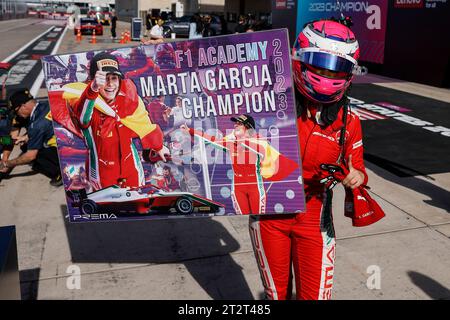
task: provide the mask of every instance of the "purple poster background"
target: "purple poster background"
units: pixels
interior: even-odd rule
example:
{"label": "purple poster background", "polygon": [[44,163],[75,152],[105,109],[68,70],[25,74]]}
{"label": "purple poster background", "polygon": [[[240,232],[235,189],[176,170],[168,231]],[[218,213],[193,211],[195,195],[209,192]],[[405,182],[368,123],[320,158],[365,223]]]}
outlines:
{"label": "purple poster background", "polygon": [[[234,123],[229,118],[248,113],[254,118],[258,135],[263,138],[282,155],[278,159],[283,165],[282,158],[296,164],[281,181],[262,180],[266,196],[266,214],[303,212],[305,208],[299,147],[298,142],[287,30],[272,30],[268,31],[187,41],[181,41],[130,48],[122,48],[108,51],[118,59],[121,72],[135,84],[139,95],[150,114],[152,103],[160,96],[164,96],[164,105],[172,109],[168,126],[161,125],[165,136],[164,143],[171,150],[172,161],[153,164],[142,161],[146,183],[160,186],[163,167],[168,165],[180,191],[208,198],[223,205],[225,209],[215,215],[236,215],[236,210],[232,200],[235,176],[230,155],[206,143],[203,152],[201,139],[189,137],[179,126],[184,125],[218,138],[232,134]],[[78,189],[87,181],[80,181],[80,172],[85,172],[87,149],[83,138],[71,131],[66,122],[57,120],[57,114],[67,107],[62,97],[67,84],[76,82],[89,83],[88,75],[89,61],[97,52],[85,52],[70,55],[48,56],[43,59],[45,76],[54,123],[66,192],[73,188]],[[116,219],[120,220],[166,218],[180,215],[165,212],[140,214],[113,210],[102,214],[86,214],[76,207],[72,197],[67,197],[70,218],[72,222]],[[219,101],[228,95],[232,102],[231,114],[217,114]],[[230,85],[232,77],[238,72],[241,85]],[[142,148],[138,139],[134,142],[141,157]],[[188,216],[209,216],[212,214],[197,212]],[[169,86],[167,80],[176,78],[176,85]],[[204,166],[205,157],[200,155],[207,155],[208,165]],[[182,108],[177,103],[177,97],[181,98]],[[143,194],[149,190],[142,188]]]}
{"label": "purple poster background", "polygon": [[361,61],[380,63],[384,63],[384,53],[388,6],[388,1],[384,0],[369,0],[365,1],[353,0],[344,0],[340,1],[330,0],[303,0],[298,4],[297,27],[297,35],[303,28],[304,24],[310,21],[325,18],[339,18],[341,13],[345,16],[350,16],[354,24],[351,28],[355,34],[359,42],[361,53]]}

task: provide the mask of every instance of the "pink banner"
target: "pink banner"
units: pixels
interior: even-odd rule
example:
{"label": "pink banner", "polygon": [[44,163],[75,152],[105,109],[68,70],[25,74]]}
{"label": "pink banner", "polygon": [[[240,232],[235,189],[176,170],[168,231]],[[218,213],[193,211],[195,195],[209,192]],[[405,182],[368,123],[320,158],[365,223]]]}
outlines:
{"label": "pink banner", "polygon": [[351,28],[357,37],[360,45],[361,52],[361,56],[360,60],[377,63],[383,63],[384,59],[385,34],[386,30],[388,2],[384,0],[356,1],[352,0],[346,1],[318,0],[304,0],[299,6],[299,10],[297,28],[298,33],[308,21],[324,18],[339,18],[341,13],[345,16],[350,16],[354,24]]}

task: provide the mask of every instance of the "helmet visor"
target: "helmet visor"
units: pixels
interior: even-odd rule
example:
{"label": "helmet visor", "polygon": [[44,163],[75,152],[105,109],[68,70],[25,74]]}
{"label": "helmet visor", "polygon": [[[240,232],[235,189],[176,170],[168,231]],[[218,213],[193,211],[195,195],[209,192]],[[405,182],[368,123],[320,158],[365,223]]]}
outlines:
{"label": "helmet visor", "polygon": [[344,72],[333,71],[328,69],[317,67],[315,67],[309,64],[303,64],[307,70],[311,71],[312,72],[317,75],[323,76],[327,78],[333,79],[340,80],[348,79],[351,74]]}
{"label": "helmet visor", "polygon": [[330,70],[335,72],[351,74],[354,69],[357,61],[348,56],[339,56],[328,52],[320,51],[321,49],[317,48],[305,49],[301,49],[298,42],[294,45],[293,55],[293,59],[297,60],[314,67]]}

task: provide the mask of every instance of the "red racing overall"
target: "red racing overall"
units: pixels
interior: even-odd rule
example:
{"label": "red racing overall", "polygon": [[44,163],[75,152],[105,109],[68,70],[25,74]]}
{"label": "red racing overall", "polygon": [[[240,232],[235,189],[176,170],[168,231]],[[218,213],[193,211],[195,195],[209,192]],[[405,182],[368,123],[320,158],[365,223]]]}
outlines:
{"label": "red racing overall", "polygon": [[[116,185],[122,182],[122,186],[138,187],[145,183],[144,172],[138,152],[133,142],[133,138],[140,138],[143,149],[161,150],[163,143],[163,135],[159,126],[151,123],[144,106],[138,95],[135,87],[131,80],[121,80],[120,89],[114,103],[109,105],[115,116],[108,115],[94,107],[99,98],[99,93],[92,90],[90,84],[86,86],[81,96],[72,108],[79,119],[79,124],[82,130],[90,154],[86,165],[89,180],[94,190],[98,190],[112,185]],[[126,126],[121,119],[129,119],[131,124]],[[142,131],[146,134],[137,134]]]}
{"label": "red racing overall", "polygon": [[215,146],[228,153],[231,158],[231,162],[233,170],[233,174],[231,195],[234,207],[237,214],[264,214],[266,209],[266,195],[263,183],[263,178],[261,174],[261,165],[265,152],[264,147],[248,139],[238,140],[232,137],[227,136],[220,140],[215,137],[204,134],[191,128],[189,134],[202,137]]}
{"label": "red racing overall", "polygon": [[[342,118],[343,109],[341,108],[335,121],[327,127],[322,127],[304,111],[298,119],[299,137],[301,150],[306,203],[306,212],[294,215],[250,217],[250,234],[258,265],[265,289],[266,297],[270,299],[290,299],[291,293],[291,272],[293,264],[295,276],[296,293],[298,299],[330,299],[333,282],[335,251],[335,236],[331,208],[332,192],[327,190],[318,181],[327,175],[320,168],[321,163],[336,163],[340,152],[339,140],[340,132],[343,125]],[[344,158],[347,162],[351,154],[354,168],[361,171],[365,174],[365,184],[367,180],[363,159],[363,151],[361,126],[359,117],[348,110],[346,132],[346,139],[344,147]]]}

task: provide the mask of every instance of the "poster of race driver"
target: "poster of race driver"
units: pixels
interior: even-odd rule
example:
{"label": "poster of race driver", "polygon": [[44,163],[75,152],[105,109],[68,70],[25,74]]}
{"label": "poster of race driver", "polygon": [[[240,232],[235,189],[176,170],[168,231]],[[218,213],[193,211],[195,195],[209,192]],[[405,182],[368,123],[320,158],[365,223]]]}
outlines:
{"label": "poster of race driver", "polygon": [[48,56],[42,59],[66,191],[70,222],[109,220],[154,219],[181,217],[223,215],[265,215],[301,212],[305,206],[302,174],[296,122],[287,30],[271,30],[262,32],[180,41],[95,52]]}

